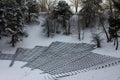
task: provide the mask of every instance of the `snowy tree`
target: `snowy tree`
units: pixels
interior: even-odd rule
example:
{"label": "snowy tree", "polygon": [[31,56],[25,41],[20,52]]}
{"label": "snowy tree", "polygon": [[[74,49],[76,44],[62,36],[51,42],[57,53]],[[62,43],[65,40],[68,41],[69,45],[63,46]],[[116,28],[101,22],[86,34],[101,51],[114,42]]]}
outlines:
{"label": "snowy tree", "polygon": [[9,19],[7,20],[11,22],[8,23],[7,29],[6,27],[6,32],[9,37],[11,37],[11,41],[9,42],[12,44],[13,48],[17,42],[22,40],[23,36],[25,36],[25,31],[24,33],[23,26],[24,26],[23,23],[23,19],[21,11],[19,8],[17,8],[12,11],[13,12],[10,11],[12,14],[7,13],[6,17]]}
{"label": "snowy tree", "polygon": [[90,25],[96,17],[101,9],[100,2],[99,0],[84,0],[82,1],[83,5],[83,6],[79,13],[80,13],[80,16],[81,14],[83,18],[82,18],[84,22],[84,26],[87,27],[91,26]]}
{"label": "snowy tree", "polygon": [[23,23],[23,16],[21,8],[15,1],[11,0],[7,1],[8,0],[1,0],[0,5],[1,3],[0,9],[0,13],[1,11],[0,16],[0,24],[1,22],[0,27],[0,35],[2,36],[6,36],[10,38],[11,38],[10,44],[11,42],[12,46],[16,46],[15,45],[18,41],[22,40],[22,37],[25,36],[25,31],[24,33],[23,26],[24,26]]}
{"label": "snowy tree", "polygon": [[120,0],[113,0],[114,6],[118,9],[120,10]]}
{"label": "snowy tree", "polygon": [[35,1],[30,1],[26,2],[26,3],[28,15],[26,15],[27,17],[27,22],[30,23],[31,23],[32,19],[32,17],[36,17],[34,18],[38,17],[39,9],[39,4]]}
{"label": "snowy tree", "polygon": [[1,3],[0,1],[0,40],[5,30],[6,21],[5,17],[4,13],[5,15],[5,10],[3,6],[4,6],[2,1]]}
{"label": "snowy tree", "polygon": [[70,34],[70,26],[67,26],[67,23],[69,23],[69,20],[72,14],[72,10],[71,12],[70,7],[67,2],[66,4],[66,2],[67,1],[59,1],[57,6],[55,7],[54,8],[52,12],[55,18],[57,18],[60,22],[62,19],[62,26],[65,31],[64,33],[66,34]]}
{"label": "snowy tree", "polygon": [[61,29],[59,30],[64,30],[64,32],[63,33],[67,35],[70,34],[70,29],[69,20],[72,14],[71,9],[70,11],[70,6],[68,5],[69,4],[64,1],[59,1],[57,5],[57,7],[56,5],[50,13],[49,12],[47,17],[46,20],[46,29],[48,37],[49,37],[51,33],[60,33],[58,29],[59,29],[58,25],[59,27],[59,23],[60,24],[63,26],[59,28]]}
{"label": "snowy tree", "polygon": [[114,45],[116,45],[116,51],[118,48],[119,43],[117,42],[119,42],[118,39],[120,36],[118,33],[120,29],[120,11],[119,13],[120,9],[120,5],[119,7],[120,2],[119,2],[115,0],[113,0],[114,5],[115,9],[113,12],[114,13],[110,15],[109,22],[110,27],[109,28],[110,40],[114,40]]}
{"label": "snowy tree", "polygon": [[[80,41],[80,30],[84,30],[86,28],[90,27],[94,27],[95,25],[98,21],[97,19],[99,19],[100,23],[100,25],[101,23],[104,28],[101,15],[102,14],[101,11],[102,13],[102,8],[100,4],[102,1],[103,0],[79,0],[82,2],[81,5],[81,10],[79,12],[78,16],[82,16],[81,17],[80,21],[78,18],[79,22],[78,20],[78,38]],[[80,24],[81,22],[81,26]],[[104,29],[105,31],[105,28]]]}

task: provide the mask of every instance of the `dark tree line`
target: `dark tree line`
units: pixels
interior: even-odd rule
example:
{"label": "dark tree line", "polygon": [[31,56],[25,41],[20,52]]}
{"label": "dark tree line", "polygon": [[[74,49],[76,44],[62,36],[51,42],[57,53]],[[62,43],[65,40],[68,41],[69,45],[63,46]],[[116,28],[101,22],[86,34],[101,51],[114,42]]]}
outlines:
{"label": "dark tree line", "polygon": [[[39,6],[40,6],[37,2],[33,0],[29,0],[26,2],[23,1],[25,0],[0,0],[0,38],[7,37],[11,39],[10,44],[11,42],[12,46],[15,46],[16,43],[22,40],[24,36],[28,36],[27,35],[24,30],[24,24],[33,22],[38,16],[39,10]],[[94,27],[97,22],[101,25],[106,36],[108,42],[114,41],[114,45],[116,46],[116,51],[118,48],[119,43],[118,38],[120,37],[119,33],[120,27],[120,1],[116,0],[109,0],[109,8],[108,8],[110,13],[109,16],[109,27],[108,29],[105,25],[104,14],[103,16],[104,11],[103,7],[101,5],[101,0],[80,0],[79,5],[82,4],[81,9],[77,15],[78,15],[77,30],[76,32],[78,32],[78,38],[80,41],[81,37],[81,30],[83,30],[92,26],[93,27]],[[67,35],[71,34],[71,30],[70,19],[72,15],[74,15],[70,7],[66,1],[59,1],[56,6],[55,4],[56,4],[56,0],[54,4],[51,4],[51,6],[50,11],[47,11],[48,13],[45,24],[45,31],[48,37],[49,37],[54,34],[58,33],[62,33],[66,35]],[[95,40],[99,41],[99,36],[97,36]],[[40,1],[44,2],[44,0],[42,0]],[[77,6],[76,6],[77,8],[79,7]],[[49,3],[48,1],[47,3]],[[82,26],[81,24],[82,22]],[[94,25],[92,25],[93,23]]]}
{"label": "dark tree line", "polygon": [[[92,26],[90,25],[93,24],[92,27],[94,27],[96,23],[99,24],[101,25],[106,36],[107,40],[107,42],[111,42],[112,40],[114,41],[114,45],[116,45],[116,51],[118,48],[119,43],[118,38],[120,37],[118,33],[120,28],[120,2],[118,2],[115,0],[109,0],[109,8],[108,8],[110,13],[109,16],[109,21],[108,19],[109,24],[109,28],[106,27],[106,25],[104,13],[105,9],[104,10],[101,4],[103,2],[100,0],[81,0],[82,7],[78,14],[78,26],[77,24],[78,28],[77,27],[78,31],[78,38],[80,41],[81,37],[81,30],[85,29],[83,28],[88,28]],[[70,9],[70,6],[64,1],[59,1],[57,7],[56,5],[50,13],[48,13],[48,17],[46,19],[46,29],[48,37],[52,34],[50,33],[55,33],[59,31],[61,29],[62,29],[61,31],[65,34],[67,35],[71,33],[70,32],[71,26],[69,25],[70,21],[69,20],[70,18],[73,14]],[[97,42],[99,41],[98,36],[96,37]],[[55,24],[59,24],[63,25],[59,28],[59,27],[60,26]],[[82,20],[80,20],[80,16],[82,16]],[[80,23],[82,23],[82,27],[81,25]],[[98,21],[98,23],[96,22]]]}
{"label": "dark tree line", "polygon": [[[105,33],[107,40],[107,42],[114,41],[114,45],[116,46],[116,51],[118,48],[119,43],[118,39],[120,36],[120,34],[118,34],[120,30],[120,2],[116,0],[109,0],[109,10],[110,12],[108,21],[109,23],[109,29],[107,30],[105,26],[104,18],[103,14],[104,10],[100,4],[102,2],[100,2],[96,0],[91,0],[93,1],[89,0],[85,0],[87,1],[83,1],[84,6],[82,8],[79,13],[79,15],[82,15],[83,22],[84,28],[87,27],[91,26],[89,25],[96,22],[95,20],[98,16],[99,22],[103,28],[103,30]],[[96,40],[98,41],[97,38]]]}

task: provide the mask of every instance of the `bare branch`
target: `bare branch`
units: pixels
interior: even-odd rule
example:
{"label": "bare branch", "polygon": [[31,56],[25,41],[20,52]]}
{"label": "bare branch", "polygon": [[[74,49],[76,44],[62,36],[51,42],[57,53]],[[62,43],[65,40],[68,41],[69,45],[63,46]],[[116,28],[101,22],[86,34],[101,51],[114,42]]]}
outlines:
{"label": "bare branch", "polygon": [[47,12],[48,11],[51,10],[58,1],[59,0],[39,0],[40,5],[41,7],[39,8],[45,8]]}
{"label": "bare branch", "polygon": [[76,12],[78,12],[78,8],[79,8],[81,4],[81,0],[69,0],[69,1],[73,7],[74,7]]}

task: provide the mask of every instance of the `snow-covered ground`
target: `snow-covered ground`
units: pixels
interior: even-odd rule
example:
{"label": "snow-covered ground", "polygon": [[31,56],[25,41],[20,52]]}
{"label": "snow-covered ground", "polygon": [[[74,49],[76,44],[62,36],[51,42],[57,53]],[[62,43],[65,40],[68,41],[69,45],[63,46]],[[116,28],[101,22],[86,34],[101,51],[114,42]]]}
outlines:
{"label": "snow-covered ground", "polygon": [[[91,36],[90,31],[86,30],[84,36],[85,36],[84,40],[80,41],[77,39],[77,35],[73,34],[69,36],[61,35],[56,35],[52,38],[45,37],[43,32],[43,28],[41,27],[42,22],[43,18],[40,17],[40,22],[41,24],[37,25],[35,25],[27,26],[26,29],[27,33],[28,31],[29,37],[23,39],[23,42],[17,44],[15,48],[11,47],[8,43],[7,45],[8,40],[5,38],[4,37],[1,41],[0,39],[0,51],[3,51],[3,53],[12,54],[14,54],[15,50],[19,47],[28,48],[32,48],[36,46],[49,46],[52,42],[57,41],[65,42],[78,43],[84,42],[87,43],[91,43]],[[32,72],[29,68],[25,68],[21,69],[20,67],[26,63],[20,62],[15,62],[15,65],[13,67],[9,67],[10,61],[2,61],[1,59],[0,64],[0,80],[49,80],[47,76],[49,75],[45,74],[47,75],[41,75],[40,72],[42,71],[38,70],[34,70]],[[77,75],[72,76],[64,78],[59,79],[62,80],[120,80],[120,65],[112,67],[103,69],[81,73]],[[92,52],[95,52],[101,54],[113,56],[118,57],[120,58],[120,47],[116,52],[114,45],[113,47],[113,43],[107,43],[103,42],[102,45],[102,47],[97,49]]]}
{"label": "snow-covered ground", "polygon": [[21,66],[22,66],[26,63],[24,62],[18,62],[20,61],[15,62],[15,64],[11,67],[9,67],[9,65],[11,61],[5,60],[1,61],[0,59],[0,65],[1,63],[0,68],[0,80],[47,80],[45,79],[49,80],[51,79],[49,79],[45,76],[50,76],[48,74],[40,75],[41,71],[36,69],[37,70],[32,70],[29,68],[23,68],[22,70]]}
{"label": "snow-covered ground", "polygon": [[[50,75],[46,74],[42,75],[40,73],[41,71],[36,69],[36,70],[31,71],[31,69],[29,68],[22,68],[21,70],[21,66],[25,64],[24,62],[15,62],[14,66],[10,67],[9,68],[10,61],[4,60],[5,61],[0,61],[0,80],[52,80],[54,79],[49,79],[48,76]],[[119,72],[120,68],[120,65],[119,65],[117,66],[116,66],[108,68],[98,70],[86,72],[80,73],[76,75],[72,76],[59,79],[60,80],[120,80],[120,70]]]}
{"label": "snow-covered ground", "polygon": [[23,41],[17,44],[15,48],[14,46],[14,48],[9,45],[11,44],[8,44],[9,40],[5,38],[2,38],[2,40],[0,40],[0,51],[4,51],[2,52],[9,54],[14,54],[16,50],[18,47],[27,48],[32,48],[36,46],[49,46],[52,42],[57,41],[65,42],[78,43],[83,42],[90,43],[91,41],[91,34],[87,33],[84,35],[86,36],[84,40],[83,41],[79,41],[77,37],[77,34],[75,35],[68,36],[64,35],[60,34],[62,35],[56,35],[53,37],[48,38],[48,37],[45,36],[45,33],[43,33],[43,27],[41,27],[41,26],[43,20],[44,20],[41,16],[40,18],[40,22],[41,24],[37,25],[30,25],[25,28],[25,29],[27,32],[29,36],[28,37],[23,39]]}
{"label": "snow-covered ground", "polygon": [[111,56],[117,57],[120,58],[120,46],[118,50],[115,50],[115,46],[113,46],[113,43],[104,43],[103,41],[102,46],[102,48],[98,48],[93,51],[94,52],[100,54]]}
{"label": "snow-covered ground", "polygon": [[119,65],[117,66],[116,66],[108,68],[97,70],[86,72],[78,74],[74,76],[66,77],[59,80],[120,80],[120,70],[119,72],[120,68],[120,65]]}

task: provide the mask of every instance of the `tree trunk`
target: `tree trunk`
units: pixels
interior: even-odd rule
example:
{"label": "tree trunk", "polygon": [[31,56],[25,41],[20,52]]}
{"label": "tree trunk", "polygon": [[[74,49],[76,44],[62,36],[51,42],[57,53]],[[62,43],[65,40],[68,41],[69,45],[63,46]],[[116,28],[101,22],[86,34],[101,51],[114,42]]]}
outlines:
{"label": "tree trunk", "polygon": [[64,34],[67,35],[67,29],[66,22],[63,14],[63,27],[65,30]]}
{"label": "tree trunk", "polygon": [[85,17],[85,27],[89,27],[89,24],[90,22],[88,17]]}
{"label": "tree trunk", "polygon": [[101,45],[100,41],[97,41],[97,48],[100,48],[101,46]]}
{"label": "tree trunk", "polygon": [[82,41],[84,38],[84,30],[83,28],[82,37]]}
{"label": "tree trunk", "polygon": [[15,47],[15,35],[12,35],[12,41],[11,39],[12,47]]}
{"label": "tree trunk", "polygon": [[109,37],[105,28],[104,24],[102,23],[101,23],[104,31],[106,35],[107,41],[108,43],[110,41]]}
{"label": "tree trunk", "polygon": [[80,23],[79,15],[78,13],[78,39],[81,40],[80,31],[80,24],[79,21]]}
{"label": "tree trunk", "polygon": [[47,27],[47,37],[50,37],[50,33],[49,22],[47,18],[47,25],[46,23]]}
{"label": "tree trunk", "polygon": [[31,21],[30,9],[28,12],[28,23],[32,22]]}
{"label": "tree trunk", "polygon": [[71,30],[70,32],[71,28],[70,21],[68,23],[68,34],[71,34]]}
{"label": "tree trunk", "polygon": [[78,12],[79,0],[76,0],[75,3],[75,8],[76,14]]}
{"label": "tree trunk", "polygon": [[118,38],[116,38],[116,50],[118,50],[119,42],[118,43]]}
{"label": "tree trunk", "polygon": [[85,27],[88,27],[87,20],[85,17]]}
{"label": "tree trunk", "polygon": [[112,0],[109,0],[109,3],[111,15],[113,18],[113,14],[112,5]]}
{"label": "tree trunk", "polygon": [[114,41],[114,47],[116,44],[116,39],[112,40]]}
{"label": "tree trunk", "polygon": [[55,20],[53,22],[53,28],[55,34],[56,32]]}
{"label": "tree trunk", "polygon": [[78,11],[78,6],[76,6],[75,8],[76,14]]}

